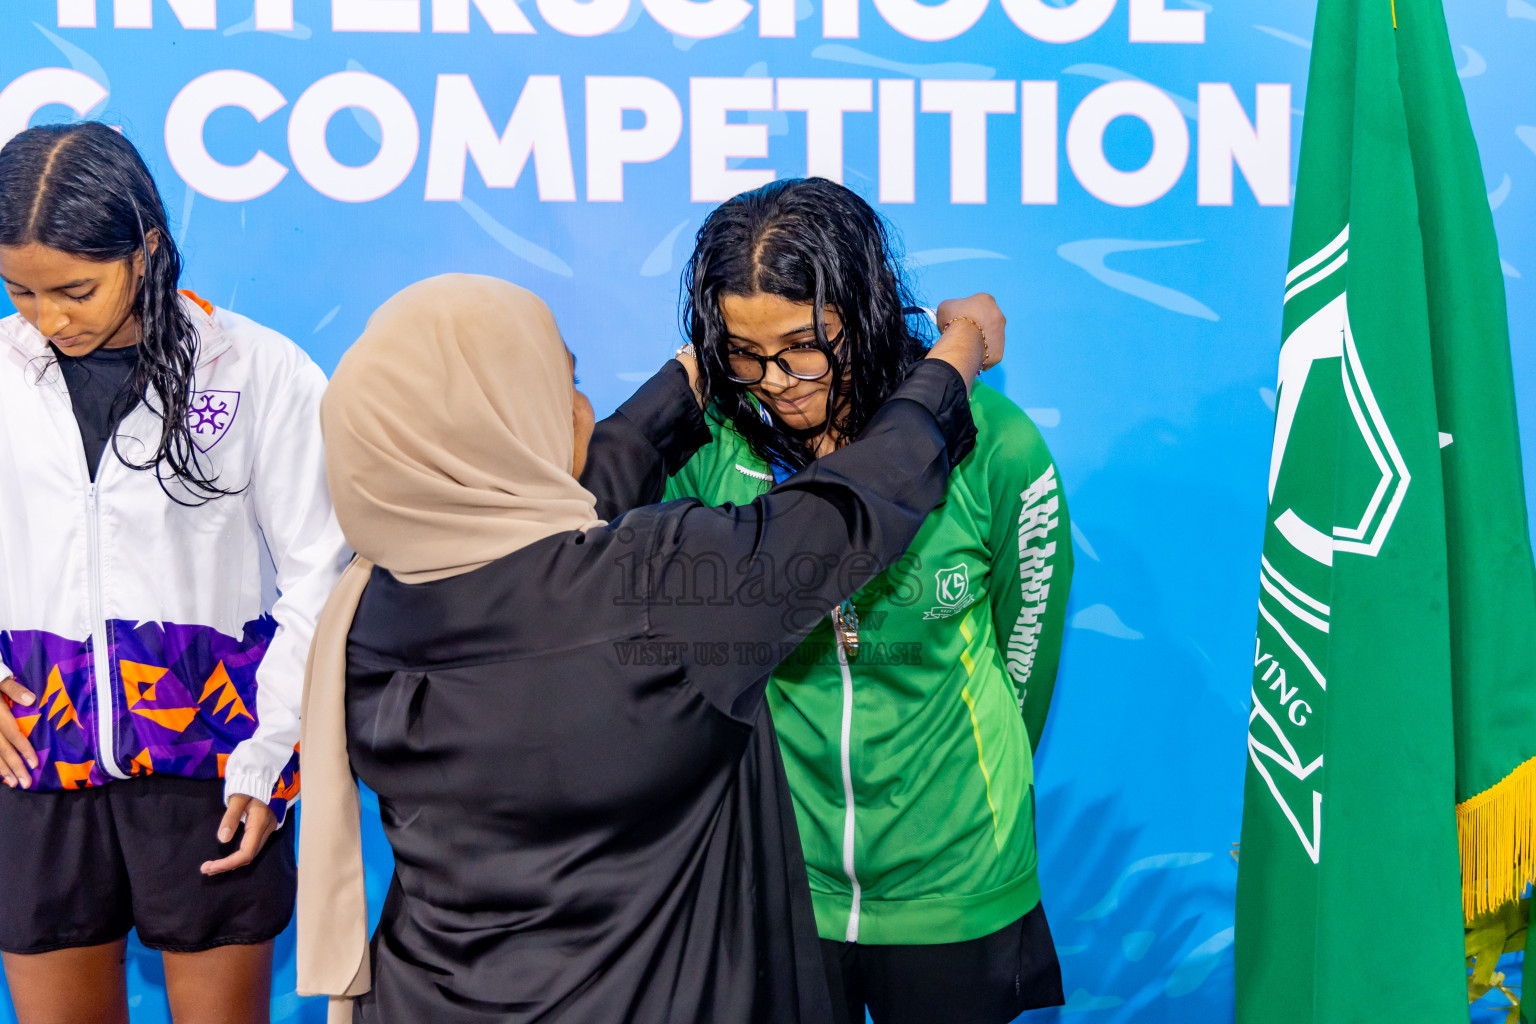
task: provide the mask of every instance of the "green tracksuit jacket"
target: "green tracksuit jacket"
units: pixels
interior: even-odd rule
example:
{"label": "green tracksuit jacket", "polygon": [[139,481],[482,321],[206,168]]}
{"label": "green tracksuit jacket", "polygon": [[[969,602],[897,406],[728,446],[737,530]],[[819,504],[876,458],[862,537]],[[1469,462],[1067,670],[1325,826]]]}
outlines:
{"label": "green tracksuit jacket", "polygon": [[[1073,562],[1065,498],[1051,456],[1030,418],[1000,392],[978,382],[970,402],[978,433],[976,449],[955,468],[943,502],[930,516],[903,558],[853,596],[860,623],[860,650],[844,660],[827,619],[775,669],[768,695],[790,783],[821,937],[875,944],[933,944],[968,940],[994,932],[1033,909],[1040,897],[1034,836],[1032,752],[1044,723],[1055,680]],[[708,417],[714,439],[667,482],[666,498],[697,497],[712,504],[747,503],[773,485],[773,474],[718,412]]]}

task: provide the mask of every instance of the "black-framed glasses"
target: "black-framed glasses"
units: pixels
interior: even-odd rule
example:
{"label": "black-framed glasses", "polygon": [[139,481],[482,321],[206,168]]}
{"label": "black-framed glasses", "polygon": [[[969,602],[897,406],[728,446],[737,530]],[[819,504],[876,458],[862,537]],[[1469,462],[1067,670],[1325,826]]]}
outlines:
{"label": "black-framed glasses", "polygon": [[787,376],[802,380],[816,380],[826,375],[831,368],[831,353],[840,345],[845,333],[840,331],[826,346],[814,341],[789,346],[772,356],[763,356],[744,351],[732,351],[727,354],[728,377],[733,382],[746,385],[758,384],[764,377],[768,363],[773,361]]}

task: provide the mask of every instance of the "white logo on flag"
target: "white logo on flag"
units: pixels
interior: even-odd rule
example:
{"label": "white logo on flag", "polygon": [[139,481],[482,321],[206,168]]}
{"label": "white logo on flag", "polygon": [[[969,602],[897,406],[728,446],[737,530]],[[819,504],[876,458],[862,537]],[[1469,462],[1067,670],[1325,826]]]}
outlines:
{"label": "white logo on flag", "polygon": [[[1279,360],[1275,431],[1269,481],[1270,510],[1279,540],[1271,536],[1261,560],[1259,620],[1248,742],[1250,760],[1313,864],[1320,862],[1323,747],[1320,727],[1307,725],[1324,707],[1331,610],[1328,599],[1335,552],[1376,556],[1382,550],[1412,479],[1371,387],[1353,335],[1341,272],[1348,260],[1349,229],[1347,224],[1336,238],[1287,274],[1285,303],[1326,280],[1339,292],[1285,337]],[[1355,492],[1339,491],[1332,500],[1311,508],[1312,522],[1289,502],[1308,497],[1309,488],[1278,488],[1283,473],[1309,473],[1309,460],[1330,456],[1303,449],[1292,452],[1289,470],[1285,469],[1287,450],[1303,411],[1303,396],[1310,380],[1328,387],[1326,374],[1312,372],[1320,361],[1338,359],[1342,399],[1381,478],[1358,493],[1358,519],[1350,509],[1345,524],[1316,520],[1338,510],[1336,500]],[[1313,398],[1324,416],[1336,416],[1337,404],[1325,398]],[[1316,444],[1332,444],[1321,440],[1314,424],[1310,431]]]}
{"label": "white logo on flag", "polygon": [[[1314,364],[1323,359],[1339,358],[1344,392],[1354,420],[1382,476],[1354,526],[1331,525],[1326,531],[1304,521],[1293,509],[1285,509],[1275,520],[1276,528],[1300,553],[1329,566],[1336,550],[1376,556],[1387,536],[1408,489],[1411,476],[1373,394],[1353,338],[1349,320],[1346,291],[1341,293],[1287,336],[1280,353],[1276,406],[1276,422],[1268,492],[1272,500],[1299,404]],[[1347,247],[1324,268],[1294,285],[1286,292],[1286,301],[1342,268],[1348,256]],[[1287,283],[1347,243],[1348,227],[1330,245],[1292,271]]]}

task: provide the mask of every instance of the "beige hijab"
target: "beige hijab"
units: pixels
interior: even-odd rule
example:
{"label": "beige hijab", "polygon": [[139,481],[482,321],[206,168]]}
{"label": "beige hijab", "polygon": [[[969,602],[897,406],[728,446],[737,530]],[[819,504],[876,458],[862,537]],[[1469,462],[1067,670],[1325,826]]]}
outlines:
{"label": "beige hijab", "polygon": [[331,995],[329,1020],[350,1022],[352,998],[369,990],[371,978],[357,792],[346,753],[345,716],[346,637],[373,566],[380,565],[408,584],[469,572],[551,534],[597,526],[593,496],[573,478],[573,402],[570,358],[547,306],[531,292],[495,278],[447,274],[408,287],[382,305],[336,369],[321,407],[328,483],[340,525],[357,556],[339,581],[320,616],[309,657],[303,700],[301,738],[304,816],[298,860],[297,989],[301,995]]}

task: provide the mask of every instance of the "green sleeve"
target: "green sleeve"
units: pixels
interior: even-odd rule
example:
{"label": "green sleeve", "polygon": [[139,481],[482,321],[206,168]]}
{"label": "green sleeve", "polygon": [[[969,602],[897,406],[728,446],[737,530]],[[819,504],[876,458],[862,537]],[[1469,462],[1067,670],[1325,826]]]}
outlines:
{"label": "green sleeve", "polygon": [[993,393],[980,445],[987,457],[987,477],[993,512],[987,544],[992,555],[990,598],[998,647],[1018,696],[1032,748],[1037,749],[1053,693],[1065,623],[1065,610],[1074,565],[1066,500],[1053,459],[1033,422],[1006,398]]}

